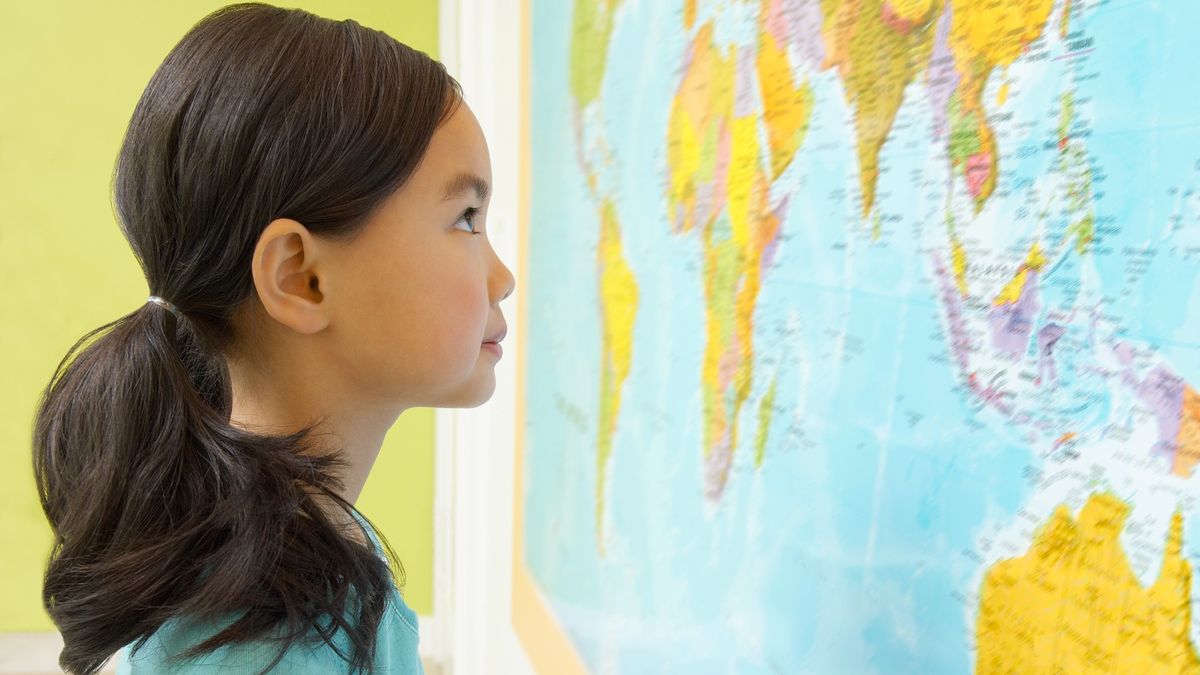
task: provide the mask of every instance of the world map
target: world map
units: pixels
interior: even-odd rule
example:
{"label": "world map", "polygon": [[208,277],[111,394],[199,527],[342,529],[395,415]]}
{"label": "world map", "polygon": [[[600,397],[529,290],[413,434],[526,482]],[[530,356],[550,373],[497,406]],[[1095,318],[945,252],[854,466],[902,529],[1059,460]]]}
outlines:
{"label": "world map", "polygon": [[1200,60],[1200,4],[1122,0],[573,0],[531,0],[531,199],[528,232],[523,495],[524,556],[535,585],[579,659],[594,673],[1200,673],[1193,573],[1200,554],[1200,82],[1192,70]]}

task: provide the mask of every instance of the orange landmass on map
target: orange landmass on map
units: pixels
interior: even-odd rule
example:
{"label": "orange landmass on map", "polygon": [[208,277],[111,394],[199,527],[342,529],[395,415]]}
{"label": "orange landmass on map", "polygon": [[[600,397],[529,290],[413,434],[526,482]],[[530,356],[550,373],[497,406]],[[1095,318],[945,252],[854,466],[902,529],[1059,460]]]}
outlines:
{"label": "orange landmass on map", "polygon": [[[713,44],[713,27],[710,21],[699,28],[689,48],[689,58],[668,117],[668,213],[676,234],[699,230],[702,242],[706,340],[702,366],[705,497],[716,501],[724,489],[737,445],[737,420],[751,388],[753,355],[753,315],[760,289],[764,253],[779,234],[779,219],[768,207],[767,198],[770,181],[785,169],[803,140],[811,105],[807,85],[795,85],[785,51],[761,22],[753,76],[758,82],[738,82],[738,48],[721,49]],[[736,91],[746,91],[757,84],[762,95],[767,148],[760,141],[759,114],[753,110],[738,115],[734,98]]]}
{"label": "orange landmass on map", "polygon": [[[884,3],[879,0],[821,0],[823,19],[822,34],[826,48],[825,68],[835,68],[840,76],[849,102],[853,109],[863,217],[874,209],[879,173],[879,153],[890,132],[907,87],[926,64],[932,46],[934,6],[918,7],[919,3]],[[905,26],[899,30],[894,20],[890,24],[888,17],[903,18]],[[910,19],[916,16],[923,17],[920,23],[911,23]]]}
{"label": "orange landmass on map", "polygon": [[1200,394],[1190,386],[1185,386],[1179,431],[1176,441],[1176,449],[1172,472],[1184,478],[1190,477],[1195,467],[1200,461]]}
{"label": "orange landmass on map", "polygon": [[696,19],[697,9],[697,0],[685,0],[684,3],[683,16],[685,28],[691,29]]}
{"label": "orange landmass on map", "polygon": [[978,138],[979,151],[966,160],[954,159],[955,169],[963,173],[978,211],[992,194],[996,185],[998,165],[996,141],[982,104],[984,87],[995,68],[1004,68],[1013,63],[1043,31],[1054,5],[1053,0],[950,0],[951,26],[949,41],[961,78],[956,94],[963,118],[970,121]]}
{"label": "orange landmass on map", "polygon": [[791,161],[804,139],[813,102],[812,90],[805,84],[797,85],[787,58],[786,46],[766,27],[767,7],[764,6],[759,19],[760,28],[756,67],[763,103],[763,121],[766,127],[770,151],[770,176],[772,180],[778,177]]}

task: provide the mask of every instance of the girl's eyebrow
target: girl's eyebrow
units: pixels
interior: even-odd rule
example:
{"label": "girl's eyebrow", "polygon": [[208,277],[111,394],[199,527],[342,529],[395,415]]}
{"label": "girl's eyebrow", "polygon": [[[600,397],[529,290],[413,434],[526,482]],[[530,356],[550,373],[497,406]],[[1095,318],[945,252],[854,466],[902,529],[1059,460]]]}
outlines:
{"label": "girl's eyebrow", "polygon": [[476,174],[468,172],[460,172],[451,179],[445,186],[442,201],[454,200],[468,190],[473,189],[480,202],[486,199],[490,190],[488,183]]}

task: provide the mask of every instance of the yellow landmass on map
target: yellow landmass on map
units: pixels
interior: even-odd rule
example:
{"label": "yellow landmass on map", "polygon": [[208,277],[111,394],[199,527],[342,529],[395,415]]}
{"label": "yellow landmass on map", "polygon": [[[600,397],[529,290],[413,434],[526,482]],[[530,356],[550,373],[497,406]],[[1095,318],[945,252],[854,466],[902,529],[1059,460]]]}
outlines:
{"label": "yellow landmass on map", "polygon": [[874,209],[879,173],[879,154],[891,130],[906,88],[927,63],[932,44],[932,21],[907,30],[896,30],[885,22],[882,0],[822,0],[823,25],[822,34],[826,48],[825,68],[836,68],[854,112],[860,185],[862,196],[862,214],[865,218]]}
{"label": "yellow landmass on map", "polygon": [[1093,494],[1074,521],[1066,507],[1061,505],[1036,534],[1029,551],[1023,556],[998,562],[988,571],[982,584],[976,628],[976,674],[985,675],[996,673],[1126,673],[1134,675],[1149,673],[1200,674],[1200,661],[1188,634],[1191,624],[1191,567],[1182,554],[1183,519],[1177,511],[1172,519],[1158,578],[1149,588],[1141,587],[1121,546],[1120,538],[1130,507],[1111,494]]}
{"label": "yellow landmass on map", "polygon": [[603,554],[603,518],[605,507],[605,485],[613,438],[620,409],[622,387],[629,374],[633,356],[633,330],[639,302],[639,292],[636,280],[624,257],[621,241],[621,229],[613,202],[605,201],[601,214],[601,234],[597,254],[602,325],[602,349],[600,407],[598,426],[595,501],[596,528],[598,548]]}
{"label": "yellow landmass on map", "polygon": [[956,236],[952,236],[952,243],[951,260],[955,283],[962,297],[966,298],[968,295],[967,279],[966,278],[968,265],[967,255],[965,249]]}
{"label": "yellow landmass on map", "polygon": [[731,236],[739,249],[744,249],[749,243],[752,212],[751,205],[752,192],[756,188],[760,170],[757,128],[757,119],[753,116],[745,116],[732,119],[731,124],[732,143],[730,164],[726,184],[720,187],[724,189],[728,202],[728,211],[731,224]]}
{"label": "yellow landmass on map", "polygon": [[960,64],[973,64],[988,71],[980,74],[985,75],[997,66],[1005,67],[1014,62],[1031,42],[1040,36],[1053,8],[1054,0],[1006,0],[1002,2],[991,0],[951,0],[951,20],[950,45]]}
{"label": "yellow landmass on map", "polygon": [[1031,247],[1026,259],[996,297],[994,304],[998,306],[1015,303],[1020,300],[1021,295],[1025,288],[1028,274],[1039,271],[1047,264],[1047,260],[1039,245],[1036,241]]}

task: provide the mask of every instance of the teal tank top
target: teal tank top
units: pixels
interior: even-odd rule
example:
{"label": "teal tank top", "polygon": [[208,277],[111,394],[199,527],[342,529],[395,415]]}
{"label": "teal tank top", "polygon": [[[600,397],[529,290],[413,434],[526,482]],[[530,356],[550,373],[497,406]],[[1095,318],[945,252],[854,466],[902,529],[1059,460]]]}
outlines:
{"label": "teal tank top", "polygon": [[[257,641],[224,646],[194,659],[177,661],[173,657],[214,634],[218,626],[172,620],[162,625],[136,653],[127,645],[118,652],[117,674],[122,675],[174,674],[181,675],[228,673],[259,673],[278,655],[278,647],[266,641]],[[406,604],[394,584],[389,593],[389,602],[380,623],[372,672],[393,675],[425,675],[418,653],[419,634],[417,614]],[[290,647],[278,664],[269,672],[281,675],[312,673],[347,673],[350,665],[325,642],[315,645],[297,644]],[[374,532],[360,519],[377,552],[383,550]],[[339,648],[348,653],[348,642],[340,631],[336,638]]]}

